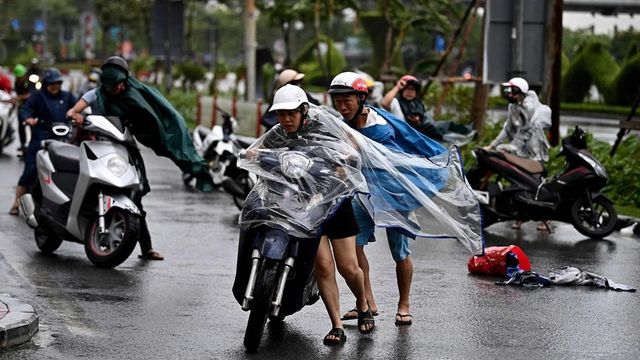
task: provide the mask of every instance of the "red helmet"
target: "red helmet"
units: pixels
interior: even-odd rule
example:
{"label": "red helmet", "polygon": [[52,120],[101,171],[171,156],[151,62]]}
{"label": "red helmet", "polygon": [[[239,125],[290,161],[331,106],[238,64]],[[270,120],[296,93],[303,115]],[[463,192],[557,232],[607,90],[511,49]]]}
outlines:
{"label": "red helmet", "polygon": [[359,94],[368,95],[368,88],[364,79],[358,74],[354,72],[345,72],[338,74],[332,81],[328,93],[333,95],[334,94],[350,94],[361,95]]}
{"label": "red helmet", "polygon": [[405,86],[408,85],[412,85],[418,93],[420,90],[421,85],[419,80],[415,76],[407,74],[408,75],[403,75],[400,80],[405,82]]}

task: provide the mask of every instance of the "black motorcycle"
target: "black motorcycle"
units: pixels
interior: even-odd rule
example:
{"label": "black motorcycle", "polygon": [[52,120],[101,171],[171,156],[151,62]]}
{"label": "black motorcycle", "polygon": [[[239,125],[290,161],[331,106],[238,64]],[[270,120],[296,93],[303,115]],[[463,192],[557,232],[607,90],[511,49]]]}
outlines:
{"label": "black motorcycle", "polygon": [[566,167],[560,174],[546,178],[546,171],[539,162],[522,158],[498,151],[491,151],[480,148],[474,149],[474,155],[478,163],[467,172],[468,182],[477,193],[483,209],[483,228],[500,221],[514,220],[527,221],[556,220],[571,223],[581,234],[598,239],[606,237],[615,230],[618,216],[611,200],[600,192],[609,179],[605,167],[587,150],[586,133],[576,125],[572,134],[562,140],[562,147],[560,155],[565,157]]}
{"label": "black motorcycle", "polygon": [[348,187],[335,170],[338,164],[326,156],[316,156],[292,150],[275,157],[263,156],[260,160],[261,166],[272,174],[282,174],[281,181],[272,181],[261,178],[247,198],[241,217],[242,230],[239,243],[235,282],[233,286],[234,296],[244,311],[250,311],[244,339],[244,347],[251,353],[258,349],[267,318],[276,323],[320,299],[314,272],[314,261],[320,240],[319,228],[321,223],[340,203]]}

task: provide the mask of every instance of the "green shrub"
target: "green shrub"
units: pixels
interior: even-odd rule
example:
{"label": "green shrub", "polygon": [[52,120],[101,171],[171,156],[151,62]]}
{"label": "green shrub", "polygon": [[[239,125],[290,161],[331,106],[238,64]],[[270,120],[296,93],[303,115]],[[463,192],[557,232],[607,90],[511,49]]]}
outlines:
{"label": "green shrub", "polygon": [[330,65],[329,72],[326,78],[318,61],[316,40],[312,40],[304,46],[294,62],[293,68],[305,74],[305,87],[308,90],[316,90],[325,91],[330,81],[332,76],[344,70],[347,65],[346,59],[342,53],[336,49],[332,40],[326,37],[322,37],[319,42],[327,45],[330,50],[323,55],[322,60],[324,66]]}
{"label": "green shrub", "polygon": [[588,94],[590,88],[593,83],[601,93],[605,92],[611,80],[616,76],[619,71],[619,67],[612,56],[605,47],[605,45],[599,42],[592,42],[583,47],[572,62],[562,82],[562,93],[563,101],[568,102],[582,102]]}
{"label": "green shrub", "polygon": [[184,118],[186,123],[189,128],[194,128],[196,123],[196,99],[197,95],[193,92],[186,92],[178,91],[175,89],[168,95],[164,94],[168,100],[173,106]]}
{"label": "green shrub", "polygon": [[640,94],[640,54],[638,54],[624,63],[623,68],[622,68],[605,94],[606,103],[610,104],[632,106]]}
{"label": "green shrub", "polygon": [[191,61],[186,61],[176,65],[176,77],[183,77],[183,90],[188,91],[195,89],[195,83],[205,79],[206,68],[201,65]]}

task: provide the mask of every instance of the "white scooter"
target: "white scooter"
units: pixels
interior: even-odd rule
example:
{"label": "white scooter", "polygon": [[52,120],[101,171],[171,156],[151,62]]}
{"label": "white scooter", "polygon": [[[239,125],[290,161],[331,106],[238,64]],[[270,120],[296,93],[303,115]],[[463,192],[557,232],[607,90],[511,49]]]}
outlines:
{"label": "white scooter", "polygon": [[[237,155],[240,150],[247,148],[256,139],[235,135],[238,125],[237,120],[228,113],[219,108],[217,108],[223,119],[223,125],[216,125],[211,128],[199,125],[194,128],[192,138],[196,152],[205,159],[215,186],[220,186],[233,196],[234,202],[238,209],[242,209],[246,197],[255,184],[256,176],[236,167]],[[186,186],[192,187],[195,182],[195,178],[191,174],[183,173],[183,181]]]}
{"label": "white scooter", "polygon": [[[37,153],[38,184],[32,193],[22,196],[20,200],[20,213],[30,227],[34,229],[36,244],[43,253],[51,254],[66,240],[84,244],[86,255],[95,266],[111,269],[126,260],[135,248],[138,239],[141,217],[141,211],[133,200],[141,188],[141,156],[132,135],[117,117],[107,117],[96,115],[88,115],[81,128],[95,136],[95,140],[85,140],[78,146],[55,140],[44,140],[43,149]],[[53,125],[53,133],[58,136],[63,136],[71,130],[67,124]]]}

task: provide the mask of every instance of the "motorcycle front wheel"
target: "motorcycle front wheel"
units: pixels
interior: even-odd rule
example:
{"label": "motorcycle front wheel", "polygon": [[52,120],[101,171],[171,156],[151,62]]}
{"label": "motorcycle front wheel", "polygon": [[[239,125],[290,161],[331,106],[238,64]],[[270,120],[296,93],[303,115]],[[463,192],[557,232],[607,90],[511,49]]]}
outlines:
{"label": "motorcycle front wheel", "polygon": [[613,204],[605,196],[600,196],[592,200],[590,205],[588,198],[584,197],[578,198],[571,207],[571,216],[574,227],[582,234],[591,238],[598,239],[604,238],[612,233],[616,225],[618,216]]}
{"label": "motorcycle front wheel", "polygon": [[34,230],[34,235],[37,247],[39,248],[41,252],[48,255],[52,253],[59,248],[63,240],[61,237],[53,233],[49,233],[40,227],[39,227]]}
{"label": "motorcycle front wheel", "polygon": [[269,312],[272,298],[274,294],[278,277],[277,271],[278,267],[274,264],[267,261],[263,261],[255,284],[250,313],[245,333],[244,344],[247,352],[256,352],[259,346]]}
{"label": "motorcycle front wheel", "polygon": [[127,259],[133,251],[136,245],[140,230],[140,218],[134,214],[118,208],[111,208],[104,217],[106,230],[104,234],[99,234],[98,221],[97,215],[87,228],[84,242],[86,255],[95,266],[102,268],[112,268],[119,265]]}

